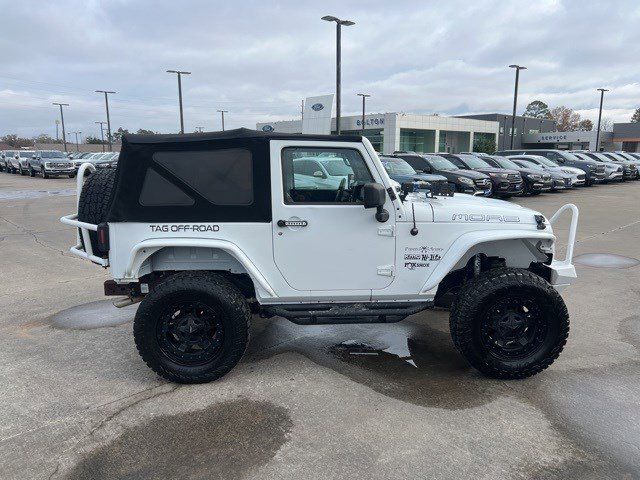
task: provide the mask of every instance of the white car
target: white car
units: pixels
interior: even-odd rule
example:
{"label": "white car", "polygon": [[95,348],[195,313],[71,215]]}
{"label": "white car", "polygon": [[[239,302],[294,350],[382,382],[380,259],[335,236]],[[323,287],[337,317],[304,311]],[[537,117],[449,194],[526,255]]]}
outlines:
{"label": "white car", "polygon": [[17,152],[18,158],[17,157],[18,163],[18,172],[23,176],[29,174],[29,162],[31,159],[37,152],[33,150],[21,150]]}
{"label": "white car", "polygon": [[[78,173],[78,211],[60,219],[79,233],[71,253],[110,269],[110,279],[105,282],[105,294],[122,296],[118,306],[141,302],[134,319],[134,339],[141,357],[152,370],[173,382],[200,383],[224,377],[240,360],[248,344],[252,312],[264,318],[279,316],[302,325],[349,323],[392,323],[435,306],[449,309],[452,342],[471,365],[489,377],[518,380],[536,374],[551,365],[563,349],[569,333],[569,315],[559,292],[575,281],[576,272],[572,262],[578,212],[574,205],[565,205],[551,217],[505,201],[455,194],[425,196],[414,202],[411,195],[400,195],[370,142],[365,137],[269,133],[240,129],[226,132],[174,136],[124,135],[117,172],[84,164]],[[572,212],[567,245],[558,245],[552,226],[563,212]],[[326,175],[324,188],[309,187],[309,178],[320,178]],[[317,162],[302,171],[299,162],[311,159]],[[95,170],[82,185],[83,169]]]}
{"label": "white car", "polygon": [[545,170],[568,174],[572,176],[572,186],[584,186],[586,182],[586,175],[585,171],[579,168],[562,165],[561,166],[543,156],[535,155],[520,154],[518,155],[510,155],[506,158],[525,161],[533,165],[537,165],[541,167]]}

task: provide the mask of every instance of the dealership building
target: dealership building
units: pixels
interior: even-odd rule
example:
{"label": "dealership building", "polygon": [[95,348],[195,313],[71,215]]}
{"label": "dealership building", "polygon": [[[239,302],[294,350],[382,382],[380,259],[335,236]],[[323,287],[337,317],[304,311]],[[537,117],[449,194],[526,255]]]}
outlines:
{"label": "dealership building", "polygon": [[[341,134],[359,134],[367,137],[378,152],[389,154],[399,150],[425,153],[444,152],[456,153],[474,150],[480,143],[488,141],[497,142],[499,133],[499,122],[480,119],[431,115],[423,115],[399,113],[367,114],[363,123],[362,116],[341,116]],[[258,130],[288,133],[302,133],[303,120],[291,120],[256,124]],[[336,129],[335,118],[331,118],[331,131],[335,133]]]}

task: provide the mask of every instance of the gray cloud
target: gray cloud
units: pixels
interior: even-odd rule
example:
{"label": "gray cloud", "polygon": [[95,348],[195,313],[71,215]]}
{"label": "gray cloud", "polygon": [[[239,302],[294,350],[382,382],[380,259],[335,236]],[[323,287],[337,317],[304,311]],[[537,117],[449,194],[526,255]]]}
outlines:
{"label": "gray cloud", "polygon": [[97,1],[63,0],[48,2],[0,0],[4,28],[0,37],[0,134],[16,132],[24,136],[53,131],[57,112],[50,102],[63,101],[71,104],[65,116],[69,129],[95,135],[98,131],[93,122],[104,118],[104,102],[94,89],[118,90],[111,104],[113,127],[146,128],[167,132],[178,130],[176,79],[165,72],[169,67],[193,71],[184,81],[185,119],[188,132],[200,125],[211,131],[219,128],[218,108],[229,110],[226,125],[254,127],[257,121],[296,118],[303,97],[334,91],[335,32],[333,26],[319,19],[326,13],[353,19],[357,25],[343,29],[343,113],[359,112],[358,92],[371,93],[370,110],[452,114],[510,111],[514,74],[506,65],[515,62],[529,66],[521,75],[520,106],[538,97],[553,106],[564,104],[577,109],[584,117],[596,119],[598,102],[596,87],[605,86],[611,89],[606,98],[605,117],[626,122],[639,101],[640,5],[635,1],[599,2],[542,0],[501,2],[490,0],[436,2],[384,1],[267,2],[247,1]]}

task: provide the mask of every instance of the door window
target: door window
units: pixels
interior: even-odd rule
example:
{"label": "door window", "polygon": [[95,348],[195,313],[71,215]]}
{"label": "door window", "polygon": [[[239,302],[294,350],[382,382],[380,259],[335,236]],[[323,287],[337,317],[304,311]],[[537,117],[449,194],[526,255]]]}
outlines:
{"label": "door window", "polygon": [[329,204],[338,203],[355,204],[362,203],[362,189],[363,185],[374,181],[372,176],[359,150],[342,148],[323,148],[289,147],[282,150],[282,160],[284,195],[285,203],[290,204]]}

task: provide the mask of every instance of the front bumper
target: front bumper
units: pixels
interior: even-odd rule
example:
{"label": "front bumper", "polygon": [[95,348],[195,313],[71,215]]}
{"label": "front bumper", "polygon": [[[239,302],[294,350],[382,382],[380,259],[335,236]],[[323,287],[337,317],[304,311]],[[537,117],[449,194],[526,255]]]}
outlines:
{"label": "front bumper", "polygon": [[553,187],[553,180],[549,179],[550,180],[533,180],[531,184],[531,190],[537,192],[541,192],[550,191]]}
{"label": "front bumper", "polygon": [[49,175],[54,175],[52,176],[61,175],[65,175],[73,174],[77,173],[75,167],[61,168],[49,167],[45,167],[44,171]]}
{"label": "front bumper", "polygon": [[618,171],[614,171],[607,175],[606,178],[607,181],[618,181],[623,179],[623,172]]}
{"label": "front bumper", "polygon": [[494,181],[493,184],[493,193],[497,195],[503,194],[516,195],[521,195],[524,190],[524,182],[522,181],[515,182],[503,181]]}

